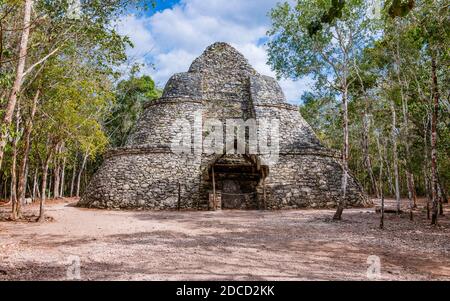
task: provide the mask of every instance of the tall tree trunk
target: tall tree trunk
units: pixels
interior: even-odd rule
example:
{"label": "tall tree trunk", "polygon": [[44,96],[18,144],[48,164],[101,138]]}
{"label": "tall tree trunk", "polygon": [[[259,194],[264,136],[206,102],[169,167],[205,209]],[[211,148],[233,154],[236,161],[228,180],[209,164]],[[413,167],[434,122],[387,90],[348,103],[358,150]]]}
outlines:
{"label": "tall tree trunk", "polygon": [[436,60],[434,54],[431,55],[432,71],[432,79],[433,101],[433,110],[431,122],[431,168],[432,178],[431,182],[432,190],[432,208],[431,225],[438,225],[438,212],[439,202],[438,198],[437,161],[437,125],[439,105],[439,92],[437,75]]}
{"label": "tall tree trunk", "polygon": [[50,172],[48,174],[48,182],[47,197],[49,199],[51,199],[51,195],[52,181],[52,173],[50,169]]}
{"label": "tall tree trunk", "polygon": [[[401,66],[400,47],[399,43],[400,39],[397,39],[396,48],[397,78],[400,89],[401,99],[402,103],[403,123],[402,129],[403,135],[403,140],[405,147],[405,169],[407,186],[408,194],[408,198],[410,205],[410,219],[413,220],[413,209],[416,202],[415,197],[415,192],[413,176],[411,171],[411,167],[410,160],[411,160],[410,149],[409,125],[408,108],[408,100],[404,92],[404,87],[405,83],[401,77]],[[395,28],[398,29],[398,27]]]}
{"label": "tall tree trunk", "polygon": [[427,200],[426,203],[426,207],[427,219],[430,219],[430,203],[432,202],[431,191],[430,193],[431,189],[430,182],[428,177],[429,171],[428,169],[424,168],[424,177],[426,193]]}
{"label": "tall tree trunk", "polygon": [[29,169],[29,165],[28,162],[25,168],[24,183],[24,188],[23,197],[21,200],[19,197],[20,203],[21,204],[25,203],[24,202],[24,200],[26,196],[27,184],[29,187],[28,181]]}
{"label": "tall tree trunk", "polygon": [[365,102],[364,104],[363,121],[363,135],[362,139],[364,159],[364,164],[367,170],[371,184],[372,191],[379,199],[379,193],[375,178],[372,167],[370,155],[369,150],[369,143],[370,121],[368,115],[369,106],[369,102],[363,80],[360,75],[358,66],[355,61],[355,69],[361,88],[362,93],[364,94],[364,98]]}
{"label": "tall tree trunk", "polygon": [[61,198],[64,198],[64,194],[65,180],[65,171],[66,161],[66,157],[64,157],[63,160],[61,174],[61,179],[60,190],[59,194]]}
{"label": "tall tree trunk", "polygon": [[414,188],[413,187],[414,183],[413,182],[412,176],[408,171],[404,171],[406,172],[406,177],[408,193],[409,205],[409,214],[411,222],[413,219],[413,209],[414,207],[413,194],[412,192]]}
{"label": "tall tree trunk", "polygon": [[377,144],[378,148],[380,165],[379,178],[379,189],[381,201],[381,209],[380,226],[379,224],[380,229],[384,229],[384,213],[385,205],[383,185],[383,166],[384,160],[382,152],[380,145],[379,137],[377,137]]}
{"label": "tall tree trunk", "polygon": [[432,201],[431,191],[431,187],[429,179],[430,170],[428,162],[429,154],[428,146],[429,134],[429,130],[428,132],[429,127],[430,119],[428,111],[427,112],[426,119],[424,123],[424,146],[423,167],[424,181],[426,192],[427,201],[426,205],[427,219],[430,219],[430,204]]}
{"label": "tall tree trunk", "polygon": [[42,184],[41,188],[42,194],[41,192],[40,206],[40,210],[39,215],[38,222],[43,222],[45,219],[45,209],[46,193],[47,183],[48,169],[50,158],[50,156],[48,156],[44,163],[42,167]]}
{"label": "tall tree trunk", "polygon": [[70,197],[74,197],[74,189],[76,177],[77,173],[76,174],[77,168],[76,169],[77,164],[77,160],[78,156],[76,156],[74,164],[72,171],[72,176],[70,190]]}
{"label": "tall tree trunk", "polygon": [[61,167],[60,162],[58,155],[60,154],[62,145],[58,145],[60,146],[57,146],[56,155],[54,160],[55,164],[55,167],[53,171],[54,184],[53,189],[53,196],[55,199],[59,198],[60,184],[60,171]]}
{"label": "tall tree trunk", "polygon": [[13,144],[13,151],[11,167],[11,193],[12,211],[11,218],[12,220],[16,220],[20,217],[17,216],[17,209],[19,201],[17,197],[17,178],[16,174],[17,158],[17,140],[16,138]]}
{"label": "tall tree trunk", "polygon": [[18,190],[17,191],[19,201],[17,209],[17,215],[20,219],[21,213],[21,205],[24,201],[25,197],[26,181],[26,171],[28,164],[30,150],[31,140],[31,133],[32,133],[34,117],[36,112],[38,100],[40,95],[40,90],[38,89],[33,99],[32,110],[31,108],[30,116],[25,127],[24,136],[23,156],[19,172]]}
{"label": "tall tree trunk", "polygon": [[417,195],[416,184],[415,186],[416,181],[414,177],[414,174],[411,174],[412,188],[413,186],[412,192],[413,194],[412,198],[413,196],[413,208],[417,208]]}
{"label": "tall tree trunk", "polygon": [[344,88],[342,100],[343,100],[343,132],[344,137],[342,159],[342,189],[343,193],[336,212],[333,218],[335,220],[341,220],[343,211],[346,205],[347,190],[348,172],[348,167],[349,145],[348,118],[348,89],[347,84],[345,79],[344,82]]}
{"label": "tall tree trunk", "polygon": [[371,160],[369,152],[369,123],[367,114],[365,111],[363,118],[363,143],[364,163],[366,168],[371,182],[372,191],[376,196],[378,198],[380,197],[379,190],[376,183],[372,168]]}
{"label": "tall tree trunk", "polygon": [[78,198],[80,195],[80,187],[82,174],[85,168],[89,152],[88,154],[87,150],[86,152],[83,159],[82,164],[80,168],[79,173],[77,179],[76,197]]}
{"label": "tall tree trunk", "polygon": [[19,218],[18,211],[20,200],[17,195],[17,165],[18,145],[20,137],[19,131],[20,123],[20,107],[18,107],[16,111],[16,123],[15,127],[16,135],[13,141],[13,151],[11,167],[11,192],[12,212],[11,216],[12,220],[16,220]]}
{"label": "tall tree trunk", "polygon": [[0,130],[0,169],[2,164],[4,153],[4,149],[7,142],[8,132],[7,128],[8,128],[12,121],[13,115],[16,105],[18,93],[19,93],[22,85],[23,77],[27,54],[30,29],[30,23],[33,0],[25,0],[23,22],[23,27],[19,49],[18,54],[18,62],[16,70],[15,78],[8,101],[3,118]]}
{"label": "tall tree trunk", "polygon": [[403,88],[401,88],[402,102],[403,122],[405,153],[406,153],[405,164],[405,170],[407,186],[408,194],[408,198],[410,206],[410,219],[413,220],[413,208],[415,208],[416,201],[415,197],[416,195],[415,191],[413,175],[411,171],[411,164],[410,160],[411,160],[409,140],[410,140],[409,136],[409,132],[408,107],[408,103],[406,98],[403,92]]}
{"label": "tall tree trunk", "polygon": [[36,168],[34,173],[33,180],[32,198],[33,202],[34,201],[37,195],[37,187],[38,183],[37,185],[38,168]]}
{"label": "tall tree trunk", "polygon": [[386,175],[388,182],[390,195],[395,195],[395,191],[392,178],[392,174],[390,166],[390,163],[388,159],[388,152],[385,144],[382,145],[383,149],[383,153],[385,154],[384,161],[386,168]]}
{"label": "tall tree trunk", "polygon": [[395,106],[393,101],[391,101],[392,124],[392,134],[393,156],[394,169],[395,187],[395,193],[397,208],[397,214],[400,214],[401,206],[400,194],[399,177],[398,155],[397,144],[397,136],[396,117],[396,113]]}
{"label": "tall tree trunk", "polygon": [[53,149],[51,145],[50,144],[50,139],[48,139],[47,142],[46,148],[47,152],[46,153],[46,157],[43,161],[42,164],[42,183],[41,190],[40,209],[39,216],[37,222],[41,222],[45,221],[45,207],[46,195],[47,181],[49,166],[49,164],[52,158],[53,153]]}
{"label": "tall tree trunk", "polygon": [[53,196],[55,199],[59,198],[60,184],[60,166],[58,162],[53,171],[53,177],[54,181],[53,190]]}

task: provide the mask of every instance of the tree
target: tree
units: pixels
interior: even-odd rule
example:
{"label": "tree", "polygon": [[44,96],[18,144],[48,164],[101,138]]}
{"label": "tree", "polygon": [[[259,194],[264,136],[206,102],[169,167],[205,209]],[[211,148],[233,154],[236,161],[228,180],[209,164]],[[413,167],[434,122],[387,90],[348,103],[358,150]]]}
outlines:
{"label": "tree", "polygon": [[[46,0],[22,1],[11,0],[0,3],[0,96],[0,115],[2,119],[0,141],[0,156],[1,176],[6,178],[10,185],[3,185],[2,190],[9,193],[13,202],[13,219],[21,218],[21,204],[25,197],[29,170],[34,170],[32,196],[40,195],[42,206],[41,220],[43,221],[45,197],[51,193],[47,188],[47,183],[53,183],[53,197],[58,197],[64,186],[64,173],[66,157],[75,155],[80,152],[94,158],[105,149],[107,142],[103,127],[103,122],[114,102],[113,82],[121,75],[117,72],[117,66],[125,62],[127,58],[125,52],[126,47],[132,45],[127,37],[119,35],[111,25],[116,16],[120,15],[132,4],[137,2],[130,0],[116,0],[108,1],[92,0],[82,1],[79,13],[72,11],[73,0],[63,0],[51,1]],[[37,184],[40,180],[41,186],[40,194]],[[20,101],[20,107],[16,104]]]}
{"label": "tree", "polygon": [[0,168],[3,160],[4,152],[4,148],[7,142],[8,128],[11,124],[13,115],[17,101],[17,97],[22,85],[24,74],[25,65],[27,56],[28,48],[28,43],[30,30],[30,26],[31,13],[33,2],[32,0],[26,0],[24,6],[23,21],[21,25],[22,26],[22,30],[19,49],[18,50],[18,61],[15,75],[15,79],[8,100],[2,122],[0,130]]}
{"label": "tree", "polygon": [[[79,15],[74,16],[71,8],[74,0],[59,0],[55,1],[41,0],[25,0],[23,7],[23,20],[18,30],[15,21],[21,14],[17,11],[18,3],[14,1],[8,1],[3,5],[6,13],[2,19],[1,34],[2,49],[0,57],[0,66],[5,70],[15,68],[14,80],[11,89],[2,89],[0,96],[7,93],[9,96],[5,111],[2,117],[0,140],[0,168],[2,163],[5,149],[16,104],[17,98],[28,78],[43,69],[37,68],[53,57],[62,54],[67,55],[75,51],[86,59],[105,65],[110,65],[126,59],[125,52],[125,47],[131,44],[127,37],[120,36],[111,25],[113,19],[128,8],[135,1],[127,0],[114,0],[106,2],[98,0],[83,0]],[[16,32],[21,36],[19,45],[16,52],[13,44],[7,44],[11,39],[13,42]],[[4,52],[3,47],[10,51],[8,59],[2,60]],[[30,29],[34,30],[30,36]],[[30,49],[29,44],[35,46]],[[4,32],[9,33],[4,36]]]}
{"label": "tree", "polygon": [[372,24],[365,16],[367,12],[363,1],[356,0],[348,1],[330,1],[316,0],[312,1],[298,0],[294,7],[287,3],[281,4],[271,11],[272,28],[269,32],[270,39],[269,44],[269,62],[276,71],[278,75],[295,79],[311,74],[322,86],[326,86],[332,93],[341,97],[342,103],[342,126],[343,132],[342,155],[342,197],[334,218],[338,220],[342,218],[342,213],[346,205],[346,195],[348,175],[349,147],[349,121],[348,117],[349,93],[349,88],[352,83],[351,75],[354,60],[359,56],[363,48],[370,43],[373,29]]}
{"label": "tree", "polygon": [[[433,0],[411,1],[386,1],[379,20],[368,20],[363,17],[347,18],[348,11],[357,2],[349,1],[296,1],[296,5],[281,4],[272,11],[273,27],[269,33],[269,60],[278,75],[295,79],[308,75],[313,76],[316,80],[314,91],[304,95],[300,111],[307,121],[312,125],[322,142],[329,147],[336,148],[343,144],[343,154],[348,139],[348,166],[368,191],[383,196],[386,190],[396,198],[399,211],[402,194],[408,196],[411,219],[416,203],[416,194],[426,194],[430,197],[432,223],[437,225],[437,218],[445,200],[446,188],[450,182],[450,131],[448,125],[450,121],[450,94],[445,87],[450,78],[448,71],[450,60],[450,33],[444,29],[450,27],[449,6],[448,1]],[[352,23],[366,25],[355,27],[351,36],[342,39],[352,59],[344,60],[346,51],[342,49],[338,33],[341,28],[350,28]],[[378,136],[373,134],[373,129],[388,140],[378,143]],[[358,40],[357,35],[364,30],[368,37]],[[342,82],[347,82],[349,89],[343,89]],[[341,118],[335,118],[339,112],[341,106]],[[349,121],[346,127],[345,112]]]}
{"label": "tree", "polygon": [[116,89],[116,101],[111,110],[111,116],[105,120],[105,124],[110,140],[111,145],[114,147],[124,146],[126,140],[137,120],[143,110],[143,105],[149,101],[159,98],[161,95],[161,91],[156,88],[154,82],[150,76],[145,75],[137,78],[133,72],[129,79],[119,82]]}

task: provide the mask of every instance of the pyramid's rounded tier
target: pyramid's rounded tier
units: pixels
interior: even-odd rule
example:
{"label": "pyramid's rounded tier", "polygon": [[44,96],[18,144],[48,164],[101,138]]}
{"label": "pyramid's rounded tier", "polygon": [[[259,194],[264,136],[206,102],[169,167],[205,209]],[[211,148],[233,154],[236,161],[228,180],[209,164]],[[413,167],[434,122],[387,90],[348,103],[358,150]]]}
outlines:
{"label": "pyramid's rounded tier", "polygon": [[[180,122],[184,122],[188,121],[191,128],[192,135],[194,135],[194,126],[200,124],[204,124],[207,119],[212,118],[219,120],[224,123],[223,128],[226,129],[226,121],[239,119],[244,121],[249,119],[242,115],[241,103],[229,103],[228,106],[223,106],[223,104],[199,100],[182,98],[163,98],[148,104],[135,130],[128,139],[127,146],[159,145],[169,147],[172,143],[177,134],[181,131]],[[254,117],[259,126],[268,126],[268,132],[270,137],[277,137],[279,142],[279,149],[281,153],[291,153],[301,149],[311,148],[320,149],[322,146],[311,128],[301,116],[296,106],[287,104],[255,104],[253,110]],[[207,133],[207,128],[203,128],[203,135]]]}

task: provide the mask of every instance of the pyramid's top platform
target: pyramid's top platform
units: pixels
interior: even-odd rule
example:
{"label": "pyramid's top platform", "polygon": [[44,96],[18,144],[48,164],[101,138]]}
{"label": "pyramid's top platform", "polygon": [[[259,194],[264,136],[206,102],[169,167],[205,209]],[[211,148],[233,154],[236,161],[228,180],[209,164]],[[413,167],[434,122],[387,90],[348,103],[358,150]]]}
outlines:
{"label": "pyramid's top platform", "polygon": [[248,76],[256,75],[257,73],[255,69],[251,66],[246,58],[232,46],[226,43],[221,42],[217,42],[208,47],[201,56],[194,60],[188,72],[197,73],[233,73]]}
{"label": "pyramid's top platform", "polygon": [[274,103],[285,103],[286,101],[282,90],[276,80],[270,77],[261,75],[251,66],[246,58],[232,46],[226,43],[221,42],[217,42],[208,47],[192,64],[187,72],[176,74],[170,78],[164,90],[163,98],[186,98],[202,100],[210,100],[219,99],[233,101],[247,101],[253,96],[256,102],[260,101]]}

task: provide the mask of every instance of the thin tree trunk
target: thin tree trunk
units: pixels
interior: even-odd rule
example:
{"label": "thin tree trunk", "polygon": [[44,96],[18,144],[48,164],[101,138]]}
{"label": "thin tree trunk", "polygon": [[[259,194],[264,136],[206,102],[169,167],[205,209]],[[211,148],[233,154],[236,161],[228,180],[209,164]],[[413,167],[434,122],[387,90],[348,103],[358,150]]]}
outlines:
{"label": "thin tree trunk", "polygon": [[333,218],[335,220],[341,220],[343,211],[346,205],[347,180],[348,166],[349,144],[348,119],[348,96],[347,98],[348,89],[346,81],[344,79],[343,103],[343,126],[344,138],[342,158],[342,189],[343,193],[341,201],[339,202],[337,210]]}
{"label": "thin tree trunk", "polygon": [[380,226],[379,224],[380,229],[384,229],[384,208],[385,206],[384,202],[385,202],[384,198],[383,181],[383,156],[380,145],[379,138],[378,136],[377,138],[377,143],[379,155],[380,164],[379,181],[379,185],[380,185],[379,189],[381,201],[381,209]]}
{"label": "thin tree trunk", "polygon": [[424,158],[423,162],[424,162],[423,166],[424,176],[425,187],[426,191],[427,201],[426,205],[427,219],[430,219],[430,204],[432,201],[431,191],[431,187],[429,179],[430,170],[427,158],[429,158],[428,141],[429,138],[428,131],[430,120],[428,112],[427,111],[426,121],[424,124]]}
{"label": "thin tree trunk", "polygon": [[37,180],[38,172],[38,168],[36,168],[34,173],[33,182],[32,196],[32,200],[33,202],[36,198],[37,194],[37,185],[38,187]]}
{"label": "thin tree trunk", "polygon": [[47,151],[46,155],[47,157],[43,160],[42,165],[42,183],[41,190],[40,209],[39,216],[37,222],[41,222],[45,221],[45,207],[46,195],[47,181],[49,166],[49,164],[52,158],[53,153],[53,149],[50,144],[50,140],[48,137],[47,141],[46,150]]}
{"label": "thin tree trunk", "polygon": [[45,210],[46,192],[47,184],[48,168],[51,155],[49,155],[45,161],[42,167],[42,182],[41,191],[42,189],[40,204],[40,211],[39,215],[38,222],[43,222],[45,219]]}
{"label": "thin tree trunk", "polygon": [[77,179],[76,197],[78,198],[80,195],[80,186],[82,174],[84,170],[87,161],[88,155],[89,154],[86,150],[86,152],[83,159],[82,165],[81,165]]}
{"label": "thin tree trunk", "polygon": [[[412,187],[414,188],[412,189],[413,195],[413,208],[417,208],[417,191],[415,187],[416,187],[415,184],[416,180],[415,182],[414,174],[411,174]],[[420,183],[420,178],[419,181]]]}
{"label": "thin tree trunk", "polygon": [[38,100],[40,95],[40,90],[38,89],[34,97],[31,111],[30,116],[25,127],[24,137],[23,156],[19,172],[18,191],[18,195],[19,203],[17,209],[17,215],[20,219],[21,213],[21,205],[24,201],[25,197],[26,181],[26,171],[28,164],[28,159],[29,159],[31,135],[33,127],[33,122],[37,107]]}
{"label": "thin tree trunk", "polygon": [[70,190],[70,197],[73,197],[74,195],[74,188],[76,176],[77,167],[76,169],[77,161],[77,157],[74,159],[76,159],[74,163],[74,165],[72,171],[72,176]]}
{"label": "thin tree trunk", "polygon": [[65,175],[66,157],[63,158],[63,159],[61,175],[60,191],[59,194],[61,198],[64,198]]}
{"label": "thin tree trunk", "polygon": [[55,164],[55,167],[53,171],[54,184],[53,189],[53,196],[55,199],[59,198],[60,184],[60,171],[61,167],[60,162],[58,155],[60,154],[62,145],[58,145],[60,146],[57,146],[56,155],[54,160]]}
{"label": "thin tree trunk", "polygon": [[33,0],[25,0],[24,10],[23,25],[23,29],[19,49],[18,62],[16,71],[15,78],[4,114],[1,126],[0,133],[0,169],[1,167],[4,155],[4,149],[6,145],[7,141],[8,133],[7,127],[11,124],[14,112],[16,105],[18,93],[19,93],[22,85],[23,77],[27,54],[30,29],[30,23]]}
{"label": "thin tree trunk", "polygon": [[59,198],[60,184],[60,167],[58,163],[57,166],[55,166],[53,173],[54,182],[53,189],[53,196],[55,199]]}
{"label": "thin tree trunk", "polygon": [[388,158],[387,150],[385,145],[383,145],[383,149],[385,156],[384,160],[386,167],[386,175],[388,182],[389,187],[389,191],[391,195],[395,195],[395,191],[392,179],[392,174]]}
{"label": "thin tree trunk", "polygon": [[426,192],[427,200],[426,205],[427,219],[430,219],[430,204],[432,200],[431,193],[430,194],[431,188],[430,190],[430,185],[428,177],[428,173],[429,173],[428,169],[424,169],[425,174],[424,176],[425,180]]}
{"label": "thin tree trunk", "polygon": [[397,138],[396,117],[396,113],[395,106],[393,102],[391,102],[392,122],[392,135],[393,153],[395,186],[395,193],[397,208],[397,213],[399,216],[401,209],[400,191],[399,182],[399,172],[398,161],[397,142]]}
{"label": "thin tree trunk", "polygon": [[20,137],[19,133],[20,121],[20,107],[18,107],[16,111],[16,123],[15,127],[16,135],[13,141],[13,151],[11,167],[11,192],[12,212],[11,216],[12,220],[16,220],[19,218],[18,211],[20,200],[17,195],[17,165],[18,145]]}
{"label": "thin tree trunk", "polygon": [[401,99],[402,101],[403,125],[403,139],[405,147],[406,158],[405,159],[405,167],[406,179],[408,194],[408,198],[410,205],[410,219],[413,220],[413,208],[416,201],[412,199],[415,197],[415,192],[413,176],[411,172],[410,159],[411,161],[410,150],[409,126],[408,109],[408,100],[405,95],[403,85],[405,84],[402,79],[400,74],[401,70],[400,50],[399,39],[397,39],[396,48],[397,77],[400,88]]}
{"label": "thin tree trunk", "polygon": [[28,163],[27,162],[25,169],[24,182],[24,190],[23,197],[21,200],[19,197],[19,199],[22,205],[26,196],[27,185],[28,183],[29,167]]}
{"label": "thin tree trunk", "polygon": [[412,192],[414,183],[413,185],[412,175],[407,171],[406,172],[406,177],[408,193],[409,205],[409,213],[410,219],[412,222],[413,218],[413,212],[414,204]]}
{"label": "thin tree trunk", "polygon": [[431,225],[438,225],[438,212],[439,202],[438,198],[437,163],[437,124],[439,104],[439,94],[437,74],[436,67],[436,60],[433,53],[431,57],[432,65],[432,79],[433,101],[433,110],[431,122],[431,168],[432,178],[431,183],[432,189],[432,210]]}
{"label": "thin tree trunk", "polygon": [[364,164],[367,170],[370,179],[372,191],[378,199],[380,197],[378,189],[372,167],[370,155],[369,150],[369,142],[370,122],[368,116],[369,101],[364,85],[363,81],[358,70],[357,64],[355,62],[355,68],[356,72],[361,88],[361,90],[364,95],[365,104],[364,108],[363,119],[363,139],[362,139],[364,159]]}
{"label": "thin tree trunk", "polygon": [[48,174],[48,182],[47,197],[49,199],[51,199],[51,195],[52,181],[52,173],[50,169],[50,172]]}
{"label": "thin tree trunk", "polygon": [[11,218],[12,220],[16,220],[20,217],[17,216],[17,209],[19,200],[17,197],[17,178],[16,174],[17,158],[17,140],[16,138],[13,144],[13,151],[11,167],[11,193],[12,211]]}
{"label": "thin tree trunk", "polygon": [[363,118],[363,143],[364,163],[366,168],[369,175],[370,180],[373,193],[375,194],[378,199],[380,196],[378,188],[375,179],[372,168],[371,160],[369,152],[369,123],[367,114],[365,111]]}
{"label": "thin tree trunk", "polygon": [[11,178],[10,187],[10,191],[9,191],[10,193],[9,198],[9,202],[12,203],[13,199],[13,182]]}

